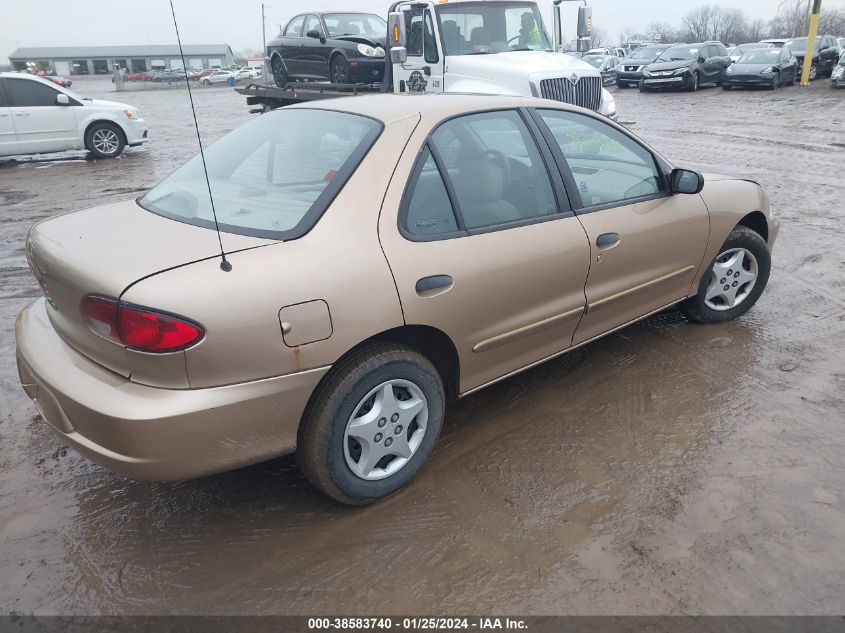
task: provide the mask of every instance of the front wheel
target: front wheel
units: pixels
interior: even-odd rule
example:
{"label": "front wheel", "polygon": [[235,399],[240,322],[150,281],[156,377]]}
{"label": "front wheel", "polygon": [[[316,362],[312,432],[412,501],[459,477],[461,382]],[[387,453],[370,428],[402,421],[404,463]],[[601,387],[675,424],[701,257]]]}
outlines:
{"label": "front wheel", "polygon": [[445,397],[442,381],[435,367],[422,355],[406,347],[393,344],[382,344],[365,348],[334,368],[309,405],[299,430],[297,456],[300,467],[311,483],[327,495],[343,503],[361,505],[376,502],[398,491],[416,475],[430,455],[441,429],[445,408]]}
{"label": "front wheel", "polygon": [[700,81],[698,73],[693,73],[690,80],[690,83],[688,87],[688,91],[692,92],[696,92],[700,85]]}
{"label": "front wheel", "polygon": [[271,68],[274,82],[276,86],[283,89],[286,88],[289,80],[288,74],[284,64],[279,57],[273,57],[271,64]]}
{"label": "front wheel", "polygon": [[86,133],[85,138],[85,144],[90,153],[97,158],[113,158],[119,156],[122,152],[126,144],[123,133],[117,125],[107,122],[100,122],[91,126]]}
{"label": "front wheel", "polygon": [[336,84],[346,84],[350,83],[350,74],[348,62],[346,60],[342,55],[338,54],[331,61],[330,73],[331,81]]}
{"label": "front wheel", "polygon": [[642,94],[648,91],[645,84],[645,80],[640,80],[639,84],[638,85],[639,90]]}
{"label": "front wheel", "polygon": [[770,275],[771,261],[770,251],[766,242],[759,234],[744,226],[738,226],[730,234],[701,281],[698,293],[680,305],[681,310],[693,321],[701,323],[720,323],[735,319],[743,315],[756,303],[766,286]]}

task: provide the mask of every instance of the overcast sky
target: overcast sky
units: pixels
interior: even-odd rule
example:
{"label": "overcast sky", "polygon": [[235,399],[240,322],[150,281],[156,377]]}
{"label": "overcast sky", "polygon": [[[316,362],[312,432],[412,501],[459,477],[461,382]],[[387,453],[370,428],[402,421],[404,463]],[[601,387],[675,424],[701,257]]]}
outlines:
{"label": "overcast sky", "polygon": [[[108,0],[3,0],[2,20],[0,24],[0,63],[7,63],[9,54],[18,46],[52,46],[176,43],[168,0],[138,0],[127,2]],[[261,1],[243,0],[237,3],[212,0],[174,0],[183,44],[227,43],[235,50],[261,47]],[[594,25],[604,30],[614,40],[625,27],[642,28],[652,20],[678,25],[685,12],[709,0],[592,0]],[[349,10],[370,11],[385,16],[390,0],[276,0],[266,5],[267,39],[277,34],[277,24],[284,24],[294,14],[304,10]],[[780,0],[744,0],[740,3],[722,2],[723,6],[740,6],[749,16],[767,19],[773,16]],[[577,2],[564,4],[564,33],[567,40],[573,36]],[[539,0],[551,31],[551,0]],[[845,0],[825,0],[823,7],[845,7]]]}

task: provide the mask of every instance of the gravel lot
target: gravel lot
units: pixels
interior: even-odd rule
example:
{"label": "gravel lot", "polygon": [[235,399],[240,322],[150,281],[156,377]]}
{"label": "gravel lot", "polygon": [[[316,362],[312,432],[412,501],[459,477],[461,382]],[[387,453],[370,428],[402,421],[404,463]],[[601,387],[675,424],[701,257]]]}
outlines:
{"label": "gravel lot", "polygon": [[[91,77],[74,82],[81,94],[124,101],[139,107],[151,127],[152,141],[114,161],[91,161],[83,153],[0,161],[0,570],[0,611],[37,614],[440,613],[599,614],[840,614],[845,612],[845,375],[845,177],[845,91],[833,92],[826,81],[772,92],[730,92],[709,88],[694,94],[644,94],[614,88],[623,121],[679,165],[748,177],[764,184],[783,220],[770,286],[755,309],[738,322],[708,327],[690,325],[675,311],[668,312],[474,395],[452,407],[432,461],[410,487],[385,503],[361,510],[337,506],[309,487],[291,457],[198,481],[142,484],[109,473],[61,447],[19,387],[14,358],[14,316],[40,292],[23,259],[24,236],[32,223],[52,215],[133,197],[193,155],[197,147],[185,90],[112,93],[109,81]],[[203,138],[209,142],[250,118],[244,99],[226,87],[195,92]]]}

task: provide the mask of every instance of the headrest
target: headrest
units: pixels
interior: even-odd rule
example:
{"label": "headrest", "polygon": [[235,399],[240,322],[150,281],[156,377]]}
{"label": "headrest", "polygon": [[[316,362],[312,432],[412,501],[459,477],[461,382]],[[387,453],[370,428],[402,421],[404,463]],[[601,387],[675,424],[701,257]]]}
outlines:
{"label": "headrest", "polygon": [[470,163],[461,169],[458,175],[458,185],[463,199],[474,202],[488,203],[501,200],[504,188],[504,174],[502,168],[489,160],[478,160]]}

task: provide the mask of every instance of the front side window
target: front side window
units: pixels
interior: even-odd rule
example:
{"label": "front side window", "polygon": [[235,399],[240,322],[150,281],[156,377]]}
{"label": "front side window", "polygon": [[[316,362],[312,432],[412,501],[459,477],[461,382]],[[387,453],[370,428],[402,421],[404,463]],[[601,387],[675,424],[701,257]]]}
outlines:
{"label": "front side window", "polygon": [[663,191],[663,180],[651,153],[631,138],[607,124],[590,117],[570,112],[551,110],[540,110],[539,114],[551,133],[574,179],[576,191],[582,207],[589,207],[624,201],[657,194]]}
{"label": "front side window", "polygon": [[7,78],[5,82],[6,89],[9,95],[11,106],[16,107],[38,107],[57,106],[56,99],[58,91],[38,81],[25,79]]}
{"label": "front side window", "polygon": [[442,26],[445,55],[467,55],[490,54],[518,50],[535,50],[552,51],[551,46],[543,25],[541,14],[536,4],[525,2],[497,2],[493,3],[439,4],[437,10]]}
{"label": "front side window", "polygon": [[307,35],[310,31],[315,31],[322,36],[323,34],[323,30],[320,21],[318,17],[314,15],[309,15],[306,20],[304,29],[303,34]]}
{"label": "front side window", "polygon": [[288,24],[284,32],[284,35],[290,37],[299,37],[301,34],[303,25],[305,20],[305,16],[297,16]]}
{"label": "front side window", "polygon": [[[330,111],[301,109],[297,110],[279,110],[257,118],[220,139],[206,150],[205,154],[214,205],[221,230],[233,233],[278,239],[295,239],[310,230],[354,171],[381,131],[381,124],[362,116]],[[196,156],[140,199],[139,204],[151,212],[194,225],[214,228],[214,221],[201,156]]]}

